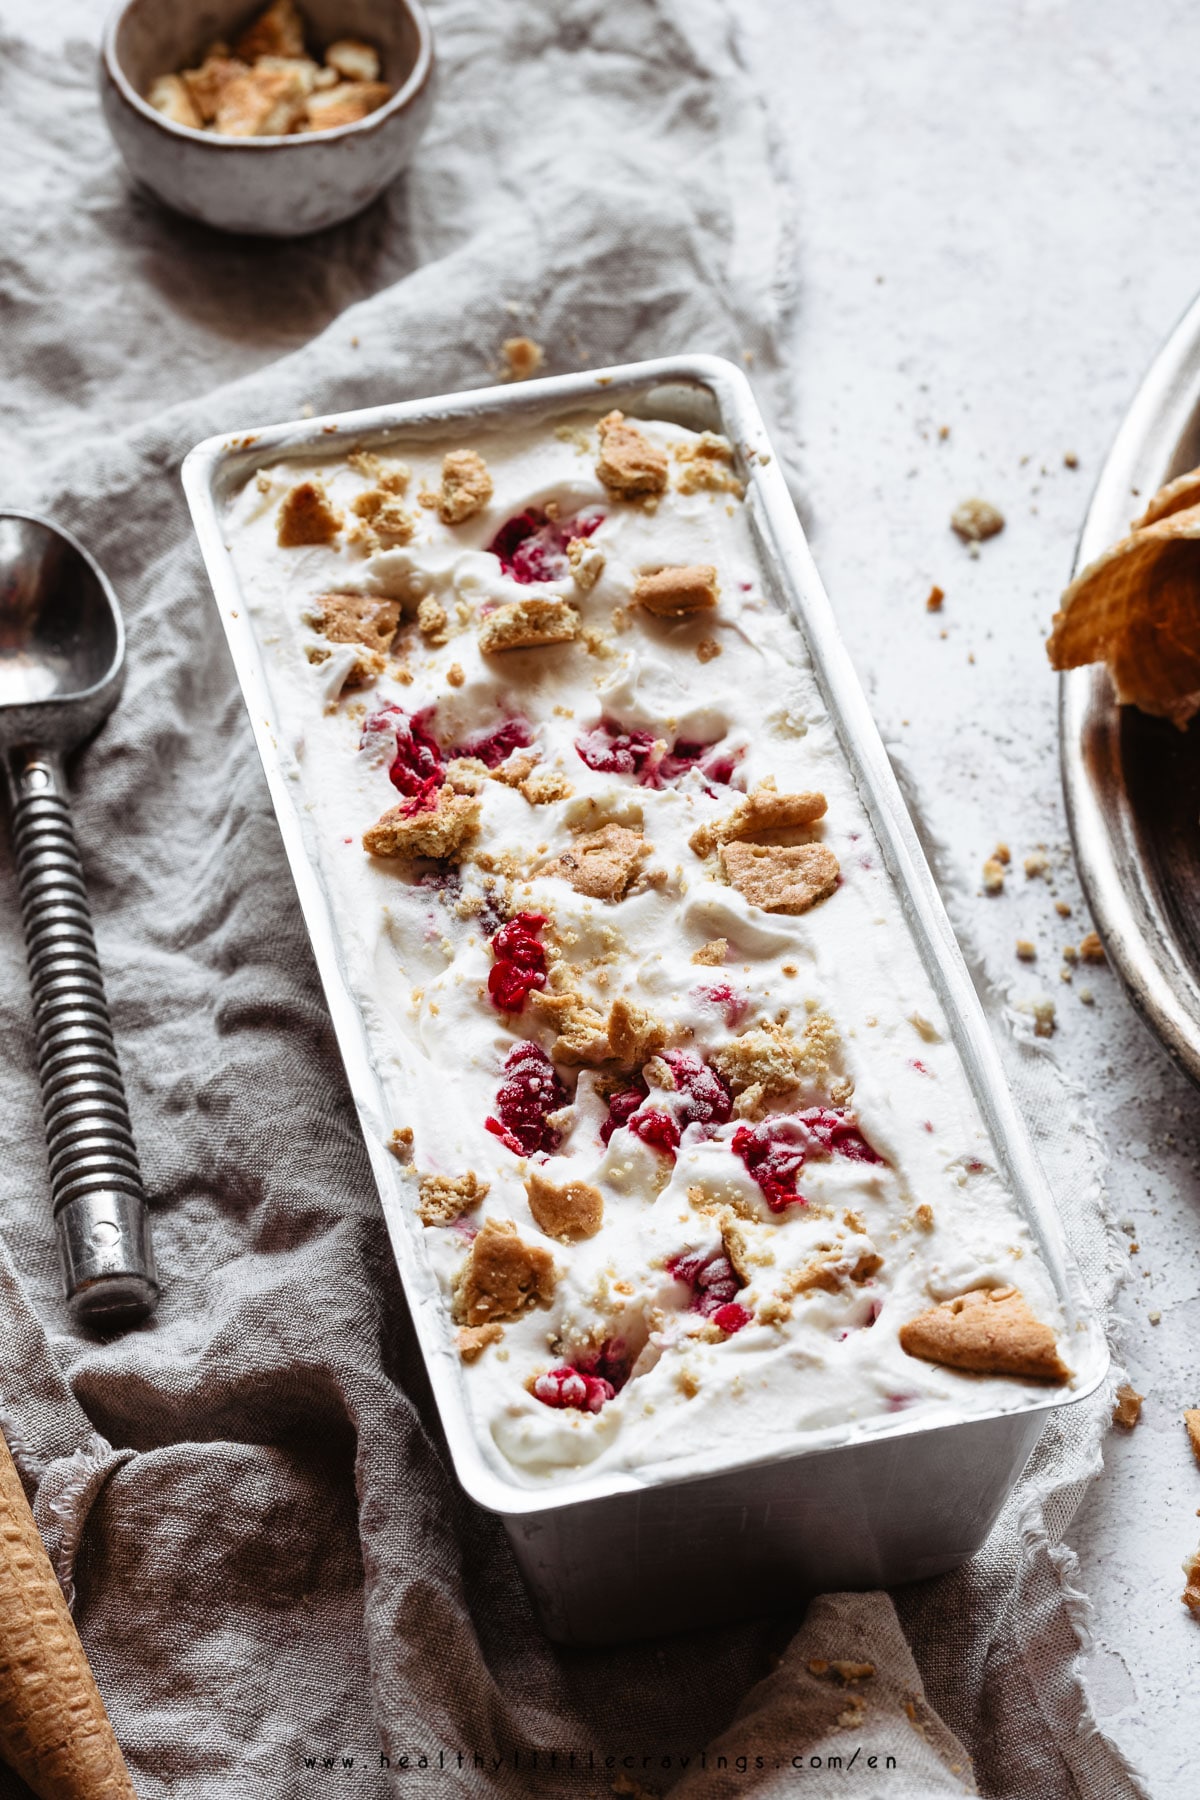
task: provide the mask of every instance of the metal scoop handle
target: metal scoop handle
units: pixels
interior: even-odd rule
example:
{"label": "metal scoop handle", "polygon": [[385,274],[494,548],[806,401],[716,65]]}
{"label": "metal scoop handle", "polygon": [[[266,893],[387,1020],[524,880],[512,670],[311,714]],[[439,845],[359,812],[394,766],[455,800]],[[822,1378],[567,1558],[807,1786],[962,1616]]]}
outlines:
{"label": "metal scoop handle", "polygon": [[20,750],[5,758],[18,884],[30,974],[37,1049],[56,1223],[69,1305],[75,1318],[101,1330],[150,1313],[159,1299],[146,1203],[95,942],[82,866],[71,821],[64,772],[56,753]]}

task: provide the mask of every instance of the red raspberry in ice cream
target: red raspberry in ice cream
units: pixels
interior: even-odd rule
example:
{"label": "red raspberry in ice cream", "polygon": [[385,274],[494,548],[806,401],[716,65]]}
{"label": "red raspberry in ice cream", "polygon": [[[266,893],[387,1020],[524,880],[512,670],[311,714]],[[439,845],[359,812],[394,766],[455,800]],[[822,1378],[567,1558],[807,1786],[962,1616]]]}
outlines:
{"label": "red raspberry in ice cream", "polygon": [[791,1205],[807,1205],[805,1199],[797,1192],[797,1182],[810,1141],[792,1118],[782,1117],[768,1120],[756,1126],[739,1125],[734,1134],[732,1148],[754,1178],[772,1212],[781,1212]]}
{"label": "red raspberry in ice cream", "polygon": [[547,980],[546,952],[538,937],[547,920],[544,915],[524,911],[508,920],[489,941],[495,961],[488,977],[488,991],[494,1005],[503,1012],[521,1012],[529,991],[544,988]]}
{"label": "red raspberry in ice cream", "polygon": [[749,996],[736,990],[726,982],[699,985],[692,990],[693,997],[703,1005],[719,1012],[730,1029],[735,1029],[743,1020],[749,1009]]}
{"label": "red raspberry in ice cream", "polygon": [[679,781],[692,769],[698,769],[708,783],[728,784],[732,781],[739,753],[716,753],[716,746],[680,739],[670,748],[655,748],[664,742],[652,730],[626,728],[610,717],[604,717],[576,740],[576,751],[588,767],[596,771],[633,776],[642,786],[659,789]]}
{"label": "red raspberry in ice cream", "polygon": [[637,1110],[628,1121],[628,1128],[648,1146],[667,1155],[673,1160],[681,1135],[680,1128],[673,1114],[647,1102]]}
{"label": "red raspberry in ice cream", "polygon": [[526,1041],[514,1046],[505,1061],[505,1078],[497,1091],[496,1104],[498,1117],[488,1116],[484,1126],[516,1154],[528,1156],[541,1152],[549,1153],[558,1147],[560,1135],[546,1124],[547,1117],[566,1103],[566,1093],[551,1061],[537,1044]]}
{"label": "red raspberry in ice cream", "polygon": [[721,1251],[708,1252],[698,1251],[681,1254],[669,1260],[666,1266],[669,1273],[692,1291],[688,1310],[698,1312],[729,1335],[751,1322],[752,1315],[735,1298],[743,1285],[727,1256]]}
{"label": "red raspberry in ice cream", "polygon": [[571,571],[566,546],[574,538],[585,538],[593,534],[606,516],[597,508],[588,508],[566,519],[552,519],[543,509],[531,507],[505,521],[488,546],[488,550],[499,558],[504,573],[520,584],[527,585],[564,579]]}
{"label": "red raspberry in ice cream", "polygon": [[614,1397],[615,1390],[612,1384],[604,1378],[586,1374],[568,1365],[562,1365],[537,1377],[532,1386],[533,1395],[545,1405],[557,1409],[569,1408],[598,1414],[606,1401]]}
{"label": "red raspberry in ice cream", "polygon": [[477,759],[490,769],[496,768],[516,750],[529,747],[535,740],[530,722],[524,715],[516,714],[505,719],[498,725],[476,731],[446,753],[448,759],[459,757]]}
{"label": "red raspberry in ice cream", "polygon": [[368,749],[391,740],[394,748],[388,771],[391,782],[403,796],[418,803],[411,811],[432,809],[436,804],[436,793],[444,781],[444,764],[441,750],[429,727],[434,710],[431,706],[411,715],[390,702],[364,720],[359,749]]}
{"label": "red raspberry in ice cream", "polygon": [[664,1051],[663,1059],[671,1070],[679,1100],[677,1108],[682,1124],[724,1124],[732,1115],[732,1095],[721,1076],[692,1051]]}
{"label": "red raspberry in ice cream", "polygon": [[627,1125],[648,1094],[647,1084],[641,1075],[636,1075],[630,1087],[616,1091],[608,1096],[608,1113],[601,1125],[599,1134],[601,1142],[607,1146],[615,1130]]}
{"label": "red raspberry in ice cream", "polygon": [[839,1155],[849,1160],[881,1165],[883,1160],[841,1108],[816,1108],[794,1115],[785,1115],[769,1119],[754,1127],[740,1126],[735,1132],[731,1146],[757,1182],[772,1211],[783,1211],[790,1204],[807,1204],[796,1190],[797,1177],[808,1156]]}

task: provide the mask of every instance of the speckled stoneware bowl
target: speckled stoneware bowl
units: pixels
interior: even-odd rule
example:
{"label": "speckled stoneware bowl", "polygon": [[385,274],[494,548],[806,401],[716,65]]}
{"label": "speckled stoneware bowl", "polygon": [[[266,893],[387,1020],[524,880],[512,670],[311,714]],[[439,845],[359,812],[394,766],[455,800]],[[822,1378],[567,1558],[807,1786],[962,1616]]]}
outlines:
{"label": "speckled stoneware bowl", "polygon": [[108,19],[102,44],[100,74],[101,100],[110,129],[134,178],[170,206],[191,217],[226,231],[282,237],[300,236],[336,224],[365,208],[409,162],[426,121],[432,97],[433,35],[419,0],[303,0],[302,10],[314,54],[340,37],[358,37],[376,46],[393,97],[361,121],[321,132],[252,138],[225,137],[175,124],[150,107],[144,96],[157,76],[195,65],[213,40],[234,38],[265,6],[263,0],[123,0]]}

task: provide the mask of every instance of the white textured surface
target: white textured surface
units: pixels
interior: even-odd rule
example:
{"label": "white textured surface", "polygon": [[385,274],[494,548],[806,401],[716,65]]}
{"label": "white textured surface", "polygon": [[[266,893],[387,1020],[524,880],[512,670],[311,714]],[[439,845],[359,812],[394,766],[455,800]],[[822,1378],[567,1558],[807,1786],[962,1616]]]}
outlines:
{"label": "white textured surface", "polygon": [[[1161,1797],[1189,1792],[1190,1730],[1178,1702],[1182,1670],[1195,1666],[1198,1627],[1180,1604],[1180,1561],[1200,1539],[1200,1480],[1179,1421],[1182,1407],[1199,1404],[1200,1230],[1196,1095],[1145,1034],[1108,970],[1078,971],[1070,987],[1059,982],[1060,948],[1088,928],[1069,855],[1057,765],[1055,687],[1040,647],[1097,469],[1143,367],[1196,289],[1195,199],[1183,171],[1196,126],[1193,86],[1200,22],[1181,5],[1151,4],[1134,15],[1123,5],[1016,4],[989,10],[861,3],[778,10],[757,37],[757,62],[783,116],[800,186],[801,324],[793,352],[808,518],[814,549],[881,725],[916,779],[927,819],[961,878],[972,883],[998,837],[1012,845],[1015,867],[1004,897],[974,902],[973,924],[990,972],[1019,1001],[1048,993],[1059,1006],[1054,1054],[1088,1093],[1109,1152],[1111,1203],[1138,1246],[1120,1304],[1130,1378],[1148,1398],[1139,1429],[1109,1437],[1104,1475],[1094,1484],[1070,1533],[1095,1615],[1088,1673],[1096,1713]],[[1008,528],[973,561],[946,527],[952,506],[977,492],[1006,512]],[[1054,886],[1021,873],[1022,855],[1042,843],[1050,851]],[[1036,940],[1036,965],[1015,961],[1017,935]],[[924,611],[931,582],[947,592],[941,616]],[[1072,904],[1070,920],[1056,917],[1055,897]]]}

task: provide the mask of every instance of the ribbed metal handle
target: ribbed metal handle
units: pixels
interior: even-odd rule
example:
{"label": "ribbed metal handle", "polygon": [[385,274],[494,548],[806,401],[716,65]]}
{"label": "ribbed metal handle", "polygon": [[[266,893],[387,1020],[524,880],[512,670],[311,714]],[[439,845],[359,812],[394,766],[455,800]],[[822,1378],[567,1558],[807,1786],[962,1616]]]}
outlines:
{"label": "ribbed metal handle", "polygon": [[91,923],[83,871],[71,821],[62,768],[56,756],[27,752],[10,757],[7,768],[15,856],[32,991],[37,1050],[54,1205],[69,1304],[76,1317],[100,1328],[149,1313],[158,1299],[145,1197]]}

